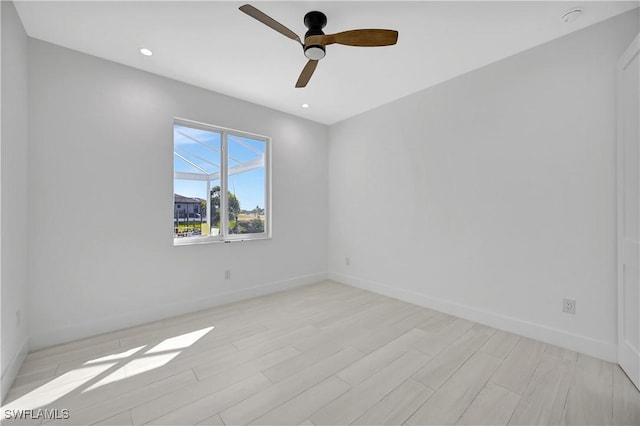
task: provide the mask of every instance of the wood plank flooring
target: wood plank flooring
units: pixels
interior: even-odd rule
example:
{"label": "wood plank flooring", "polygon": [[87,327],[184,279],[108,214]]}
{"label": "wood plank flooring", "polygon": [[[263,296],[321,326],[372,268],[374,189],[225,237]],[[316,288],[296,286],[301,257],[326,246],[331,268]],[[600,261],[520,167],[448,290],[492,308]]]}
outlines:
{"label": "wood plank flooring", "polygon": [[[3,419],[9,410],[48,410],[35,419],[3,420],[1,424],[102,425],[367,425],[480,424],[505,425],[559,424],[568,425],[640,425],[640,394],[618,366],[587,356],[372,293],[327,281],[314,285],[236,303],[61,345],[29,354],[2,410]],[[69,419],[48,417],[63,417],[60,410],[69,410]]]}

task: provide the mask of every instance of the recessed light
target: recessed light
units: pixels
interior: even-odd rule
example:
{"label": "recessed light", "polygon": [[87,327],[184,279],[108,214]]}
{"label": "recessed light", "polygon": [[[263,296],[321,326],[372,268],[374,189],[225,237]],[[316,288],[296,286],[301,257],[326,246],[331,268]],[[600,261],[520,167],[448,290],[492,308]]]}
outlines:
{"label": "recessed light", "polygon": [[152,56],[153,52],[150,50],[146,48],[142,48],[138,51],[140,51],[140,53],[146,56]]}
{"label": "recessed light", "polygon": [[565,23],[573,22],[581,16],[583,12],[583,8],[575,8],[565,12],[561,17],[561,21]]}
{"label": "recessed light", "polygon": [[305,108],[309,108],[310,105],[306,103],[305,103],[301,105],[301,107],[307,109]]}

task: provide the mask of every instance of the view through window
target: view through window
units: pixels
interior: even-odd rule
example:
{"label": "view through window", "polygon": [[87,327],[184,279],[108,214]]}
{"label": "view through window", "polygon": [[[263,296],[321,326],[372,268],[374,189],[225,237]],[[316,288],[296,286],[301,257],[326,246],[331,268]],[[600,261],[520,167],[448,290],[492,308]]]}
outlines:
{"label": "view through window", "polygon": [[269,231],[269,138],[184,120],[174,120],[174,203],[173,226],[175,244],[186,244],[196,242],[239,240],[269,237]]}

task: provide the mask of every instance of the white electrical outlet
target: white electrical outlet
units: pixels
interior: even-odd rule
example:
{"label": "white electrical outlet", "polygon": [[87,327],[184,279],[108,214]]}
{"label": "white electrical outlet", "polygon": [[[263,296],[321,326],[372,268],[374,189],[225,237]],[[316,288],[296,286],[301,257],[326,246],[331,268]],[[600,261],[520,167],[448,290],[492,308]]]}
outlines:
{"label": "white electrical outlet", "polygon": [[563,299],[563,312],[565,312],[571,314],[575,314],[575,304],[576,304],[575,300],[569,299]]}
{"label": "white electrical outlet", "polygon": [[225,280],[230,280],[231,278],[231,271],[229,270],[225,270]]}
{"label": "white electrical outlet", "polygon": [[345,257],[345,264],[346,266],[350,266],[350,257]]}

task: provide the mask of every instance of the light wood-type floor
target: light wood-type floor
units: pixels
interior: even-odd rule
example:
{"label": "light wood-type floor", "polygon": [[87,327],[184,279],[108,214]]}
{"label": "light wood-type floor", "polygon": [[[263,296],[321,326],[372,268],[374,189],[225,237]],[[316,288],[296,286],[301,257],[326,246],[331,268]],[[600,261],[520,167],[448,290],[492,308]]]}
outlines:
{"label": "light wood-type floor", "polygon": [[61,418],[67,408],[71,419],[18,421],[12,423],[164,425],[301,424],[307,425],[380,424],[543,424],[640,425],[640,395],[618,366],[580,354],[365,291],[329,282],[244,301],[30,353],[2,411],[3,418],[10,409],[56,408]]}

